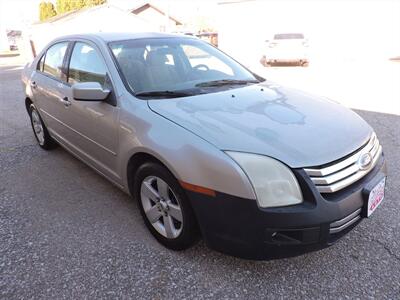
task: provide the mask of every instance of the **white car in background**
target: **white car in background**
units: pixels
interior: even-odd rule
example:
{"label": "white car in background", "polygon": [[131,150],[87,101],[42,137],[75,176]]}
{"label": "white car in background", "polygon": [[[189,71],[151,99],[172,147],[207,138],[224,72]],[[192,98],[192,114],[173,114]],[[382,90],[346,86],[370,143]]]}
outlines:
{"label": "white car in background", "polygon": [[294,63],[303,66],[308,66],[309,62],[308,53],[308,41],[302,33],[280,33],[274,35],[273,40],[267,41],[268,45],[266,52],[261,59],[261,63],[265,66],[282,63],[289,63],[293,64]]}

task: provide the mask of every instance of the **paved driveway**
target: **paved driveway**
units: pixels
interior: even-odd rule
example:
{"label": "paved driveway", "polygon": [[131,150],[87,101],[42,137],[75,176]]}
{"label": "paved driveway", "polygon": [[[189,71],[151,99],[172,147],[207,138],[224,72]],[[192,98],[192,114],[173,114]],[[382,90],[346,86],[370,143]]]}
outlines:
{"label": "paved driveway", "polygon": [[186,252],[172,252],[159,245],[146,230],[136,205],[131,199],[82,163],[60,148],[50,152],[43,151],[35,143],[24,107],[19,77],[21,69],[0,58],[0,119],[0,299],[39,298],[43,299],[112,298],[170,299],[193,298],[199,299],[208,298],[272,299],[279,298],[355,298],[400,299],[400,116],[369,112],[360,112],[375,128],[385,149],[389,170],[387,197],[381,206],[370,219],[363,222],[353,231],[332,247],[316,252],[292,258],[259,262],[243,260],[227,256],[208,249],[202,242]]}

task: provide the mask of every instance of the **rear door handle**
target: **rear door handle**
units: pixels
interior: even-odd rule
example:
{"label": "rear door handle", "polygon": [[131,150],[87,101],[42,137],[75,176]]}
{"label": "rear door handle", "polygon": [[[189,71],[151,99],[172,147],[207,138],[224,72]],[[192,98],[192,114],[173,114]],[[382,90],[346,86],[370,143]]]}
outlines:
{"label": "rear door handle", "polygon": [[68,107],[72,104],[71,103],[68,98],[69,97],[63,97],[65,98],[61,99],[61,101],[64,105],[64,106]]}

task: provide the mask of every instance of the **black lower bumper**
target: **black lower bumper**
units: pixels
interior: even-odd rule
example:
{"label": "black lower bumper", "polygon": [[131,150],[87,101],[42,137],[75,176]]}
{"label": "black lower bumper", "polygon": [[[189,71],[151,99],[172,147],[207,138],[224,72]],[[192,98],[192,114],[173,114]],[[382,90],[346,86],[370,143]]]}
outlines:
{"label": "black lower bumper", "polygon": [[287,207],[275,208],[260,208],[255,200],[244,199],[218,192],[215,198],[192,192],[187,192],[198,220],[203,237],[208,246],[214,249],[231,255],[253,259],[265,259],[290,256],[328,246],[345,234],[358,224],[365,215],[367,197],[365,192],[378,183],[387,174],[383,155],[374,170],[357,182],[346,188],[333,194],[321,195],[317,190],[306,173],[302,169],[294,170],[296,176],[302,189],[304,201],[302,204]]}

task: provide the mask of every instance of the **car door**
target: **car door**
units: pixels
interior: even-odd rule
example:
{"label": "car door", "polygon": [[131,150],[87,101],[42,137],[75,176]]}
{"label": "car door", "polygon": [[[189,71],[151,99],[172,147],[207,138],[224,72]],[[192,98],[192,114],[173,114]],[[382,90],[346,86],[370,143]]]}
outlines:
{"label": "car door", "polygon": [[[114,181],[121,182],[117,170],[118,134],[119,109],[116,103],[113,88],[104,59],[96,45],[88,41],[76,41],[69,52],[69,56],[66,62],[67,76],[67,84],[63,86],[64,112],[61,118],[66,130],[65,138],[70,148],[99,171]],[[83,82],[99,82],[103,88],[111,90],[111,92],[107,99],[103,101],[78,101],[73,98],[72,91],[73,84]]]}
{"label": "car door", "polygon": [[31,80],[31,85],[34,98],[34,102],[38,109],[42,118],[46,124],[48,129],[52,135],[61,136],[64,128],[61,122],[60,124],[60,116],[64,110],[63,103],[63,87],[66,83],[66,77],[63,67],[64,61],[69,43],[67,40],[62,42],[58,42],[50,46],[40,59],[35,72],[33,74]]}

